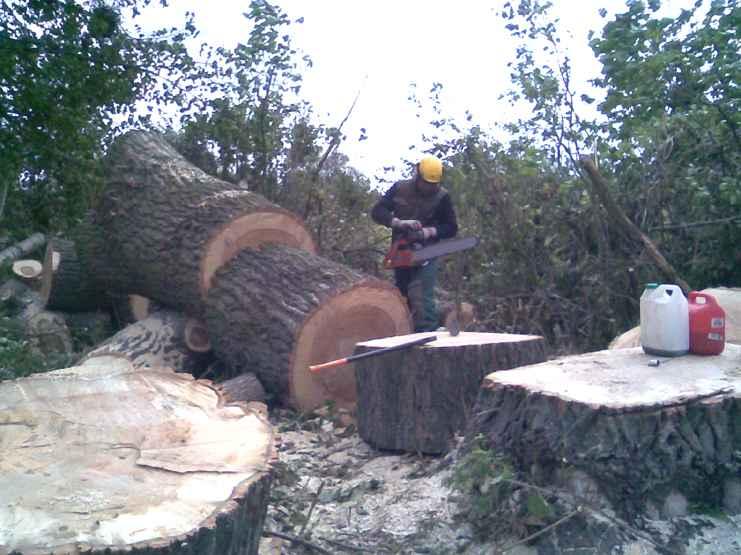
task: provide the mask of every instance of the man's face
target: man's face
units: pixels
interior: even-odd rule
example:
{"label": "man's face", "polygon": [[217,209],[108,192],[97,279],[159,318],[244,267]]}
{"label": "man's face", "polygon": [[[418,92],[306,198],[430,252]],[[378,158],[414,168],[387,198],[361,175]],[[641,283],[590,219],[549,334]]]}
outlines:
{"label": "man's face", "polygon": [[429,182],[425,180],[418,174],[416,181],[416,185],[419,191],[424,194],[432,194],[438,191],[439,185],[438,183]]}

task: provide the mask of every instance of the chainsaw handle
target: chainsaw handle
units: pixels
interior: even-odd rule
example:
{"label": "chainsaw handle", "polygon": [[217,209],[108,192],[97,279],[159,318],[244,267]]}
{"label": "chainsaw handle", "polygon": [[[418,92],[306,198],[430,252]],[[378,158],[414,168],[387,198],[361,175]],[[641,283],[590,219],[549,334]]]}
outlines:
{"label": "chainsaw handle", "polygon": [[401,237],[393,242],[383,261],[383,267],[386,269],[392,269],[400,267],[410,267],[412,264],[411,240],[405,237]]}

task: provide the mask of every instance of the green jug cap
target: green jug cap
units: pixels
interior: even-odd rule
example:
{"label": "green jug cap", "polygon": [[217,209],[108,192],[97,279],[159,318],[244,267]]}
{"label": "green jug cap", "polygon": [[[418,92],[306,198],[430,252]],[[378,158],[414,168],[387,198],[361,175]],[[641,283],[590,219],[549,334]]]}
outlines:
{"label": "green jug cap", "polygon": [[646,289],[652,289],[657,288],[659,284],[657,283],[653,283],[653,282],[651,283],[647,283],[645,286]]}

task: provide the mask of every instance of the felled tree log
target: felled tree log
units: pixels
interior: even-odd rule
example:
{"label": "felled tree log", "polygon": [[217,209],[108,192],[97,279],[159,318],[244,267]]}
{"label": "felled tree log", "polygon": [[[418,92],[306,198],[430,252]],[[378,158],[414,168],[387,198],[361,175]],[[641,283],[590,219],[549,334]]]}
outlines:
{"label": "felled tree log", "polygon": [[0,265],[7,263],[27,254],[44,245],[46,238],[44,234],[40,233],[35,233],[22,241],[10,247],[0,250]]}
{"label": "felled tree log", "polygon": [[257,413],[226,401],[208,382],[166,369],[136,370],[124,359],[107,359],[106,365],[89,364],[13,381],[0,382],[0,415],[3,455],[0,459],[0,489],[2,493],[0,551],[26,554],[53,553],[126,554],[257,554],[268,498],[271,470],[275,456],[273,431],[268,421]]}
{"label": "felled tree log", "polygon": [[686,507],[690,502],[719,507],[731,500],[723,498],[738,490],[741,462],[737,455],[741,446],[741,379],[738,371],[741,366],[741,346],[727,345],[723,355],[708,357],[690,355],[665,360],[657,367],[647,365],[650,359],[640,348],[598,352],[569,357],[487,376],[467,435],[484,434],[495,449],[506,456],[536,484],[558,484],[580,474],[581,491],[592,490],[592,495],[611,505],[623,517],[631,520],[642,513],[651,516],[677,516],[677,505]]}
{"label": "felled tree log", "polygon": [[[730,288],[720,287],[718,288],[711,288],[702,290],[702,292],[713,296],[724,310],[726,315],[725,328],[725,334],[726,342],[741,345],[741,288]],[[640,326],[636,326],[617,337],[610,343],[609,349],[619,349],[640,346]]]}
{"label": "felled tree log", "polygon": [[206,301],[206,321],[217,356],[229,366],[231,373],[254,372],[268,391],[280,401],[300,410],[312,410],[328,400],[335,401],[339,408],[353,408],[357,400],[353,367],[347,366],[314,375],[308,369],[309,365],[351,355],[357,342],[373,338],[410,333],[409,313],[404,299],[392,284],[359,273],[347,267],[304,251],[284,246],[269,246],[259,250],[248,249],[240,253],[216,273]]}
{"label": "felled tree log", "polygon": [[422,337],[437,336],[438,340],[421,346],[357,360],[354,364],[358,391],[357,419],[359,436],[372,446],[382,449],[438,454],[447,451],[455,434],[464,430],[479,391],[483,377],[495,370],[505,370],[545,360],[546,355],[544,338],[538,336],[507,334],[462,332],[456,337],[443,333],[420,333],[406,336],[390,337],[359,343],[354,354],[361,354],[393,346]]}
{"label": "felled tree log", "polygon": [[213,360],[213,355],[208,352],[191,350],[187,345],[186,334],[188,319],[181,314],[171,310],[160,309],[141,321],[129,325],[87,354],[80,363],[102,356],[119,356],[128,360],[134,368],[141,369],[164,367],[171,368],[178,372],[186,372],[198,376],[202,375]]}
{"label": "felled tree log", "polygon": [[70,312],[87,312],[110,307],[111,301],[92,274],[89,256],[101,256],[100,253],[93,253],[85,250],[79,254],[75,241],[58,238],[50,238],[47,244],[43,264],[40,293],[42,299],[48,309]]}
{"label": "felled tree log", "polygon": [[188,162],[157,134],[132,132],[115,141],[107,160],[106,186],[92,220],[98,246],[91,244],[90,250],[105,253],[99,260],[93,259],[95,277],[107,290],[124,293],[136,293],[197,317],[203,313],[202,303],[215,271],[244,248],[270,243],[285,244],[312,252],[317,251],[313,239],[299,218],[256,194],[210,176]]}

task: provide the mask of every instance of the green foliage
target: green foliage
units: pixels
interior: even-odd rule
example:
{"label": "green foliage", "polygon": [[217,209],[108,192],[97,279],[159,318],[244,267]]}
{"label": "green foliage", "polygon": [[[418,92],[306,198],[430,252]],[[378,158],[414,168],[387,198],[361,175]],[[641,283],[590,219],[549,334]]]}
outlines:
{"label": "green foliage", "polygon": [[0,307],[0,380],[13,379],[29,375],[38,372],[51,369],[54,365],[55,361],[46,360],[43,356],[31,348],[29,341],[25,336],[24,332],[17,320],[12,317],[10,311],[4,307]]}
{"label": "green foliage", "polygon": [[480,437],[476,443],[456,464],[446,485],[460,494],[456,499],[463,518],[472,525],[479,534],[486,536],[494,530],[501,528],[501,511],[512,492],[510,480],[514,477],[510,464],[486,447]]}
{"label": "green foliage", "polygon": [[148,119],[135,117],[134,104],[139,100],[152,106],[178,98],[182,90],[176,82],[160,88],[162,76],[179,75],[193,66],[182,45],[189,31],[161,30],[150,36],[131,36],[121,24],[124,10],[136,11],[149,0],[123,0],[111,5],[63,0],[51,2],[28,0],[2,3],[0,7],[0,88],[4,100],[0,108],[0,190],[7,192],[6,219],[11,221],[13,230],[20,234],[33,230],[57,229],[74,223],[95,198],[102,181],[100,158],[117,121],[130,125]]}

